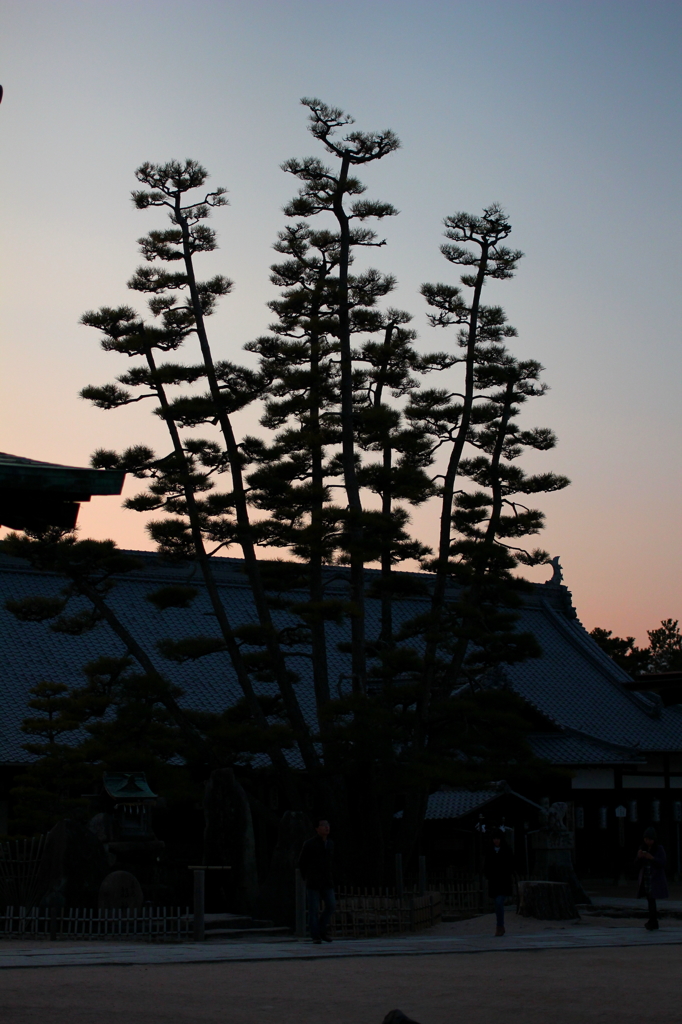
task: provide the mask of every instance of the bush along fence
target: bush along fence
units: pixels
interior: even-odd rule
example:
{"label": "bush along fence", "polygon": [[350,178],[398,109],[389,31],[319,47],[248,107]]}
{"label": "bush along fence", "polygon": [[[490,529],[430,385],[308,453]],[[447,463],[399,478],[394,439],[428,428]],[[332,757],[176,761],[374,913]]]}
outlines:
{"label": "bush along fence", "polygon": [[0,937],[38,938],[67,938],[76,939],[117,938],[185,941],[192,937],[193,917],[188,908],[159,908],[145,907],[138,909],[117,910],[111,909],[45,908],[7,907],[0,910]]}

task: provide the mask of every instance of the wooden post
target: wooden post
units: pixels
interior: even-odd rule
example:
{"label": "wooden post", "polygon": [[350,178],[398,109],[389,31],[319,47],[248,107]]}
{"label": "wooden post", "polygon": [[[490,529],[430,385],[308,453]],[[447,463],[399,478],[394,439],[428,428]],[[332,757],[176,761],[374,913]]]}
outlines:
{"label": "wooden post", "polygon": [[193,909],[194,941],[204,941],[205,937],[205,872],[208,870],[231,870],[230,866],[198,865],[190,865],[188,869],[194,871],[194,902]]}
{"label": "wooden post", "polygon": [[297,938],[301,939],[305,938],[306,932],[306,887],[299,868],[295,870],[295,933]]}
{"label": "wooden post", "polygon": [[205,937],[205,869],[196,867],[193,869],[194,875],[193,922],[194,926],[194,941],[199,942],[204,941]]}
{"label": "wooden post", "polygon": [[418,887],[420,896],[424,896],[427,888],[426,877],[426,857],[420,854],[418,865]]}
{"label": "wooden post", "polygon": [[403,879],[403,862],[401,853],[397,853],[395,856],[396,889],[398,898],[402,898],[404,890]]}

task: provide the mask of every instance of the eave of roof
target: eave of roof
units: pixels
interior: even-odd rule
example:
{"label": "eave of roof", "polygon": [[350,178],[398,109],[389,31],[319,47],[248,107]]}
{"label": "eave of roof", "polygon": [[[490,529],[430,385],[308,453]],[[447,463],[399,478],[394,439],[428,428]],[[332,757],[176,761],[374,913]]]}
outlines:
{"label": "eave of roof", "polygon": [[35,460],[0,452],[0,487],[4,491],[36,491],[73,496],[82,495],[71,499],[82,501],[93,495],[116,495],[121,493],[125,475],[123,471],[66,466]]}
{"label": "eave of roof", "polygon": [[567,731],[560,733],[539,733],[529,735],[528,740],[535,756],[552,764],[573,767],[588,765],[606,765],[610,766],[646,763],[646,758],[640,753],[634,750],[601,741],[596,741],[590,737],[576,732]]}

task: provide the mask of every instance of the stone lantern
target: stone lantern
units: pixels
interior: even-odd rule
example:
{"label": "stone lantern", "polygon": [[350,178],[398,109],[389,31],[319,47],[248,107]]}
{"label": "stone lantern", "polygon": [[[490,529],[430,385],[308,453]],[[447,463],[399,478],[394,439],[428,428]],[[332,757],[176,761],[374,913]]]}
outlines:
{"label": "stone lantern", "polygon": [[152,825],[152,809],[158,798],[148,785],[144,772],[104,772],[103,777],[103,786],[110,808],[109,813],[99,816],[98,830],[104,833],[101,837],[108,852],[118,857],[137,859],[136,855],[157,855],[166,845],[155,837]]}

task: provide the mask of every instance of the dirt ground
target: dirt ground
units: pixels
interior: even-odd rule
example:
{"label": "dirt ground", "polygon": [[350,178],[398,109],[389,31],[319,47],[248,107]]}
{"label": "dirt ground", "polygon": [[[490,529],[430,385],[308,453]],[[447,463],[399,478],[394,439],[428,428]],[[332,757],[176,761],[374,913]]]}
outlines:
{"label": "dirt ground", "polygon": [[[602,1024],[678,1024],[682,1019],[682,946],[658,947],[607,948],[320,960],[115,967],[71,967],[1,970],[0,975],[0,1022],[8,1024],[261,1024],[380,1024],[388,1011],[397,1007],[421,1024]],[[512,913],[507,917],[508,933],[606,926],[643,925],[641,921],[599,919],[576,925],[522,920]],[[494,925],[491,915],[440,927],[434,933],[487,934]]]}

